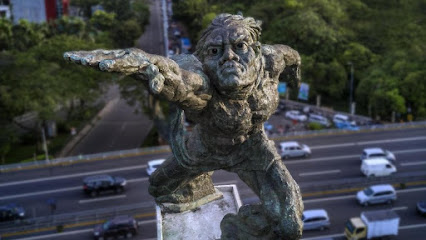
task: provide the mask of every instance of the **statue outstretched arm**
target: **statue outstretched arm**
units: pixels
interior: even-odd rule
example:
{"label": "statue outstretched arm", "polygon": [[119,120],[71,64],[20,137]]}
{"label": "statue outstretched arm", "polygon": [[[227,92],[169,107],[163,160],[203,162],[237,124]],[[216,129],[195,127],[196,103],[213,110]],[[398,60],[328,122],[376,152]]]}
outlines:
{"label": "statue outstretched arm", "polygon": [[266,63],[266,70],[269,71],[273,78],[279,77],[278,79],[287,83],[291,87],[299,87],[301,79],[301,58],[298,52],[290,47],[285,45],[262,45],[262,54],[264,55]]}
{"label": "statue outstretched arm", "polygon": [[72,62],[86,66],[90,66],[102,71],[113,72],[129,75],[135,78],[146,82],[151,93],[161,96],[170,101],[175,102],[184,109],[200,110],[204,108],[210,98],[208,80],[204,75],[183,69],[174,61],[165,57],[157,55],[149,54],[139,49],[133,48],[128,49],[116,50],[73,51],[64,53],[64,58]]}

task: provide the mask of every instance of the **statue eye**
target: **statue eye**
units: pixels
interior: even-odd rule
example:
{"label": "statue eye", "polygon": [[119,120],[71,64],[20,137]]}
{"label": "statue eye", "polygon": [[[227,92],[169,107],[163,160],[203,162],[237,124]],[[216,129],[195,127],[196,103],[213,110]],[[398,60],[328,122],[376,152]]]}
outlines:
{"label": "statue eye", "polygon": [[241,49],[245,49],[246,45],[243,43],[241,42],[236,44],[236,49],[243,50]]}
{"label": "statue eye", "polygon": [[219,53],[219,49],[216,47],[212,47],[214,48],[209,48],[208,50],[208,54],[214,56],[218,54]]}

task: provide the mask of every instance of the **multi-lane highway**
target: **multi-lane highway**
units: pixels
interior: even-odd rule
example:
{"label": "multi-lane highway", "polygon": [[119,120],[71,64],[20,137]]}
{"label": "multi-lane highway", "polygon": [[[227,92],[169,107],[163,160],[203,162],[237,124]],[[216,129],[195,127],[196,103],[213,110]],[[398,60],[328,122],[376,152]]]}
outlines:
{"label": "multi-lane highway", "polygon": [[[358,216],[362,210],[384,208],[394,208],[401,217],[401,227],[399,239],[422,239],[421,232],[426,232],[426,220],[417,215],[414,210],[416,201],[426,198],[426,128],[387,131],[301,138],[296,140],[311,146],[312,156],[307,159],[286,159],[285,164],[301,187],[304,195],[305,209],[323,208],[328,211],[331,221],[331,228],[323,232],[315,231],[304,233],[304,238],[310,239],[317,236],[341,237],[344,223],[350,217]],[[22,222],[14,225],[0,225],[0,233],[7,239],[17,239],[37,235],[43,235],[33,239],[91,239],[91,230],[94,223],[103,220],[103,214],[107,212],[113,214],[122,210],[137,216],[141,226],[141,232],[137,239],[148,239],[156,237],[156,230],[153,199],[148,193],[148,177],[145,171],[147,161],[160,158],[164,158],[171,154],[167,152],[156,154],[83,163],[66,166],[24,171],[7,172],[0,175],[0,205],[11,202],[19,203],[25,207],[29,219],[36,217],[46,217],[73,215],[74,219],[78,216],[83,216],[74,227],[67,228],[63,235],[50,236],[56,229],[47,227],[41,231],[11,233]],[[360,156],[362,149],[368,147],[382,147],[395,153],[398,173],[391,177],[367,179],[360,172]],[[363,207],[357,205],[354,192],[359,188],[377,182],[393,182],[397,177],[398,200],[391,206],[386,205]],[[126,192],[119,195],[105,195],[95,198],[90,198],[84,195],[82,189],[82,178],[96,174],[109,174],[125,177],[129,181]],[[213,176],[215,184],[237,183],[242,200],[247,203],[258,201],[253,192],[232,173],[218,171]],[[51,198],[57,199],[57,210],[52,216],[47,201]],[[96,219],[84,220],[86,216],[98,214]],[[407,188],[399,189],[403,182]]]}

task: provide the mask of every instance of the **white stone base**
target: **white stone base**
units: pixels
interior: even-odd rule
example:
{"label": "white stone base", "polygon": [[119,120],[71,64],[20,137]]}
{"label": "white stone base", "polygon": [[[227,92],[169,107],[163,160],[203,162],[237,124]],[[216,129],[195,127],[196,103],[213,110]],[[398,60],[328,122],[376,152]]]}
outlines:
{"label": "white stone base", "polygon": [[226,214],[231,213],[237,214],[238,210],[242,205],[236,185],[221,185],[219,186],[215,186],[216,189],[223,193],[223,198],[213,201],[201,206],[200,208],[194,211],[188,211],[180,213],[162,213],[160,207],[156,205],[157,221],[157,240],[209,240],[220,239],[221,234],[220,225],[221,220]]}

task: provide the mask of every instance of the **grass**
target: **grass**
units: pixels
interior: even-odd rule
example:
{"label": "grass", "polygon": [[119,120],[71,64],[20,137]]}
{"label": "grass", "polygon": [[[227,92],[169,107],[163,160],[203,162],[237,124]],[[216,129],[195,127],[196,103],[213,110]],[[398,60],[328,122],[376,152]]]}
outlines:
{"label": "grass", "polygon": [[[59,153],[62,149],[72,138],[69,131],[70,126],[74,126],[78,129],[82,129],[98,112],[101,108],[101,106],[98,106],[86,109],[85,109],[81,115],[76,119],[64,122],[57,122],[57,136],[53,138],[47,139],[48,147],[49,159],[53,159],[55,155]],[[45,160],[45,154],[42,147],[41,141],[36,142],[39,136],[35,137],[26,133],[27,139],[21,142],[22,143],[17,143],[11,146],[11,149],[6,156],[4,164],[9,164],[25,162],[33,162],[35,157],[37,161],[38,160]]]}

